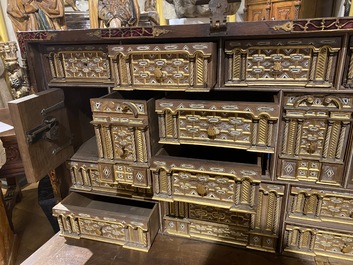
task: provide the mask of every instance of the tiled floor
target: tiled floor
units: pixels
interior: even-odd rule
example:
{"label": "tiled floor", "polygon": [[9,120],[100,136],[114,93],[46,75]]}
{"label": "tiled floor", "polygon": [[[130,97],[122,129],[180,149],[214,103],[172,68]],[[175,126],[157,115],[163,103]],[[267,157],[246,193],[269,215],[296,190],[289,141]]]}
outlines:
{"label": "tiled floor", "polygon": [[19,238],[19,247],[16,260],[14,265],[20,264],[36,250],[54,235],[54,232],[50,224],[43,211],[38,204],[38,183],[33,183],[22,188],[22,200],[17,203],[13,211],[13,215],[12,219],[15,231]]}

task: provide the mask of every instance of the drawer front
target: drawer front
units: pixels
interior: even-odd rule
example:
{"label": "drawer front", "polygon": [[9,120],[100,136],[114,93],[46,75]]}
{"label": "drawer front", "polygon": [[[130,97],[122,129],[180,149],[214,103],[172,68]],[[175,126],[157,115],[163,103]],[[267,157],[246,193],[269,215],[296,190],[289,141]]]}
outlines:
{"label": "drawer front", "polygon": [[285,240],[284,251],[288,252],[297,253],[313,256],[318,255],[347,260],[353,260],[353,236],[349,234],[331,231],[323,231],[319,229],[304,227],[300,226],[286,225],[285,234]]}
{"label": "drawer front", "polygon": [[106,47],[100,46],[93,46],[88,46],[73,47],[68,46],[62,47],[58,46],[50,47],[50,46],[46,48],[44,59],[44,63],[50,70],[50,75],[48,72],[48,78],[50,82],[56,83],[75,83],[79,82],[90,83],[109,83],[111,78],[111,72],[108,54]]}
{"label": "drawer front", "polygon": [[165,217],[163,219],[164,226],[165,228],[164,233],[181,236],[189,237],[199,239],[209,240],[232,244],[237,245],[245,246],[248,242],[249,234],[247,230],[243,230],[235,226],[229,225],[225,225],[209,222],[204,222],[190,219],[190,220],[181,219],[177,218]]}
{"label": "drawer front", "polygon": [[153,199],[172,202],[174,201],[187,202],[224,208],[234,211],[253,213],[255,211],[261,174],[258,166],[244,166],[242,163],[241,166],[236,163],[230,163],[229,167],[221,167],[215,162],[208,161],[203,164],[199,165],[192,159],[183,159],[175,157],[170,157],[161,159],[158,157],[153,157],[150,170],[153,177],[153,186],[154,194]]}
{"label": "drawer front", "polygon": [[[233,212],[226,209],[189,203],[176,202],[172,203],[163,203],[162,209],[163,219],[163,232],[169,234],[181,236],[187,236],[233,244],[240,244],[252,249],[262,250],[275,252],[278,240],[278,236],[268,231],[261,232],[253,227],[255,219],[261,219],[252,214]],[[220,227],[228,227],[225,229],[220,230]],[[219,233],[215,233],[217,227]],[[240,239],[239,235],[244,235]]]}
{"label": "drawer front", "polygon": [[72,193],[53,208],[53,215],[57,217],[58,222],[60,229],[60,234],[66,237],[81,238],[85,238],[105,242],[121,245],[126,248],[130,248],[144,251],[148,251],[158,231],[159,227],[158,206],[154,203],[149,203],[149,206],[142,206],[143,202],[134,201],[125,199],[123,205],[116,202],[108,202],[103,197],[87,195],[79,195],[76,193]]}
{"label": "drawer front", "polygon": [[185,44],[157,44],[109,46],[109,54],[114,73],[115,89],[120,90],[144,89],[153,90],[165,90],[206,91],[210,90],[215,84],[216,62],[217,55],[216,44],[212,43],[187,43]]}
{"label": "drawer front", "polygon": [[156,100],[156,111],[158,115],[159,127],[160,143],[189,144],[217,146],[242,149],[259,152],[273,153],[278,126],[279,106],[274,103],[216,102],[169,100]]}
{"label": "drawer front", "polygon": [[321,163],[315,160],[298,160],[280,159],[279,161],[277,173],[277,179],[282,180],[308,182],[333,186],[342,186],[344,173],[343,173],[344,165],[336,164],[325,163]]}
{"label": "drawer front", "polygon": [[333,226],[338,223],[344,225],[353,225],[353,194],[308,188],[298,187],[292,187],[290,196],[288,217],[299,220],[320,222]]}
{"label": "drawer front", "polygon": [[225,86],[237,86],[260,85],[270,86],[277,85],[304,87],[332,88],[333,84],[337,60],[340,49],[340,38],[322,39],[317,38],[315,39],[310,38],[310,40],[302,39],[278,39],[264,41],[260,40],[230,41],[226,43],[226,48],[225,53],[226,57]]}
{"label": "drawer front", "polygon": [[90,191],[96,193],[106,193],[114,195],[122,194],[146,197],[152,197],[151,186],[151,179],[149,170],[145,168],[140,168],[122,164],[105,164],[70,160],[67,164],[70,171],[72,184],[71,189],[81,191]]}
{"label": "drawer front", "polygon": [[250,229],[251,223],[252,215],[248,213],[236,212],[232,212],[227,209],[209,206],[190,203],[180,202],[173,202],[171,203],[163,202],[163,216],[173,218],[177,218],[192,219],[198,221],[202,221],[206,222],[217,223],[227,225],[233,225],[239,228],[246,229]]}
{"label": "drawer front", "polygon": [[102,160],[113,161],[118,161],[138,164],[147,166],[151,153],[151,148],[150,128],[154,126],[154,122],[150,121],[150,113],[154,111],[154,100],[144,101],[130,101],[115,99],[102,98],[100,99],[91,99],[91,107],[93,114],[93,120],[91,123],[94,125],[98,148],[98,157]]}
{"label": "drawer front", "polygon": [[345,150],[347,144],[352,114],[352,108],[353,102],[351,96],[319,95],[300,95],[294,94],[285,96],[285,102],[282,127],[283,134],[282,135],[281,157],[286,158],[305,158],[318,160],[322,162],[328,162],[343,163]]}

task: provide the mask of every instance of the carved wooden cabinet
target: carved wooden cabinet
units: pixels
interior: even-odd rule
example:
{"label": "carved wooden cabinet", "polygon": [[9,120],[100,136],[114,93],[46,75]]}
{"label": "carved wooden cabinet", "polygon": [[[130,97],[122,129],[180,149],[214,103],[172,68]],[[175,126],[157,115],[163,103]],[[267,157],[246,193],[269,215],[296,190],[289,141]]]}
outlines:
{"label": "carved wooden cabinet", "polygon": [[[351,129],[353,108],[352,77],[352,21],[349,17],[306,20],[228,23],[225,32],[211,28],[208,24],[195,25],[88,30],[69,32],[40,32],[19,34],[22,51],[27,59],[33,87],[39,93],[28,98],[36,101],[27,108],[22,107],[26,99],[10,103],[13,114],[34,112],[31,126],[14,115],[14,119],[26,130],[16,133],[28,142],[21,145],[24,154],[40,153],[41,148],[49,148],[50,167],[65,162],[67,175],[71,180],[71,195],[55,208],[63,236],[79,238],[83,237],[145,250],[150,248],[157,230],[163,234],[220,242],[255,250],[296,255],[325,256],[353,260],[352,252],[353,154],[353,134]],[[64,105],[67,109],[68,122],[61,121]],[[274,8],[283,8],[284,1],[272,1]],[[48,97],[42,105],[41,95]]]}
{"label": "carved wooden cabinet", "polygon": [[332,15],[332,9],[335,4],[333,0],[246,0],[244,10],[246,21],[276,20],[283,20],[303,18],[328,17]]}

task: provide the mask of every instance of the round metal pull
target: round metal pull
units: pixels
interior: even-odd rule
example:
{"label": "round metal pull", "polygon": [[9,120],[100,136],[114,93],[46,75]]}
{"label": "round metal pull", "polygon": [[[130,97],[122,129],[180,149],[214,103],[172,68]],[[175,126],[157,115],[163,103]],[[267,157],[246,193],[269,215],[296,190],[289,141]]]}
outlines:
{"label": "round metal pull", "polygon": [[212,139],[216,137],[220,132],[220,130],[216,127],[212,125],[208,127],[207,131],[208,137]]}
{"label": "round metal pull", "polygon": [[198,184],[196,188],[197,192],[200,196],[204,196],[207,195],[207,190],[208,190],[206,186],[202,184]]}
{"label": "round metal pull", "polygon": [[314,152],[317,150],[318,144],[315,142],[309,142],[311,143],[307,144],[307,152],[310,154],[316,153]]}
{"label": "round metal pull", "polygon": [[162,68],[156,67],[154,70],[154,74],[157,82],[161,83],[163,80],[165,76],[161,69]]}
{"label": "round metal pull", "polygon": [[351,253],[353,249],[352,246],[348,245],[345,244],[342,248],[341,251],[343,253]]}

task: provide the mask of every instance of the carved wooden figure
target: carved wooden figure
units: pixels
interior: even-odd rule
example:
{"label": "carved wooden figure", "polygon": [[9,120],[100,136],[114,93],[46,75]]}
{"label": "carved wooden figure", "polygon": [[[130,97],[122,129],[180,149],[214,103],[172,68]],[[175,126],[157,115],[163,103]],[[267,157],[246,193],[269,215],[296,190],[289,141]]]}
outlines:
{"label": "carved wooden figure", "polygon": [[15,31],[51,30],[62,30],[66,29],[65,19],[64,14],[64,4],[63,0],[40,0],[42,1],[34,0],[8,0],[7,11],[8,15],[12,22]]}

